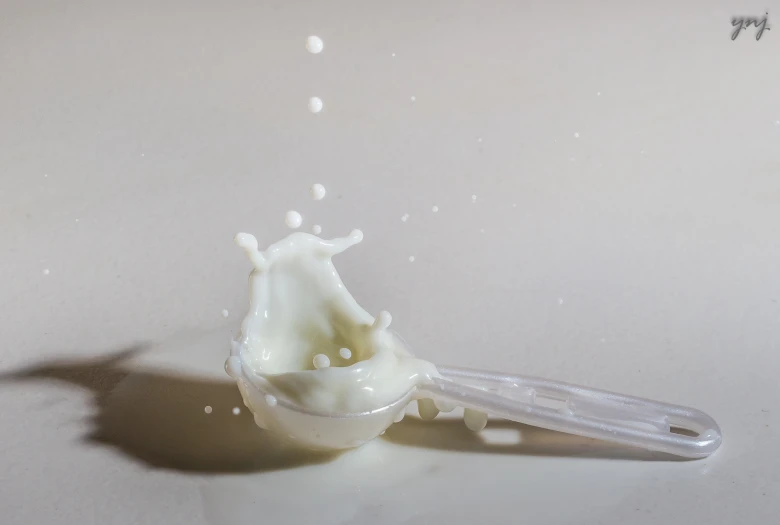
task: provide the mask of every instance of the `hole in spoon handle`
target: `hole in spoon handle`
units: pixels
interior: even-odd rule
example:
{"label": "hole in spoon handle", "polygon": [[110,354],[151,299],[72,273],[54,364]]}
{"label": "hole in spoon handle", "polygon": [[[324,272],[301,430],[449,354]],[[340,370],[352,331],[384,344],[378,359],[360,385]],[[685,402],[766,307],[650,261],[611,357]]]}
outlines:
{"label": "hole in spoon handle", "polygon": [[438,367],[441,377],[420,388],[423,396],[484,412],[503,418],[552,430],[644,448],[690,458],[706,457],[718,448],[722,440],[719,427],[709,415],[695,409],[534,377],[466,369]]}

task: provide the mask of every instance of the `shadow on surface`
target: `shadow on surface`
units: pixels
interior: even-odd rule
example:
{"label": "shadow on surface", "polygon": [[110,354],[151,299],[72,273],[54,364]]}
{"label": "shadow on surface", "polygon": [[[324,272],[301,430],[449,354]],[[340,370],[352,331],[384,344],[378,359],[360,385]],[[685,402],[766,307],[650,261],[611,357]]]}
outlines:
{"label": "shadow on surface", "polygon": [[461,452],[585,458],[648,461],[686,461],[686,459],[669,454],[641,449],[553,431],[505,420],[490,420],[486,429],[477,433],[468,430],[460,418],[449,417],[443,418],[429,421],[408,417],[388,429],[383,438],[390,442],[403,445]]}
{"label": "shadow on surface", "polygon": [[[36,366],[0,375],[0,382],[60,381],[92,391],[97,412],[92,418],[92,431],[84,439],[90,443],[113,447],[126,455],[151,467],[201,473],[233,473],[270,471],[329,461],[335,456],[298,450],[283,445],[255,425],[252,416],[244,406],[235,383],[228,379],[222,381],[172,374],[168,372],[140,369],[136,370],[126,364],[143,350],[142,346],[134,346],[107,356],[93,359],[51,360]],[[212,414],[204,413],[205,406],[212,406]],[[239,406],[241,411],[237,416],[231,411]]]}
{"label": "shadow on surface", "polygon": [[[305,451],[283,444],[255,425],[252,416],[244,406],[234,381],[175,374],[165,370],[140,368],[130,365],[133,358],[144,351],[142,346],[134,346],[103,357],[50,360],[32,367],[0,375],[0,384],[11,382],[56,381],[88,390],[93,394],[96,413],[91,419],[92,430],[84,439],[89,443],[112,447],[129,457],[151,467],[198,473],[245,473],[271,471],[330,461],[338,455]],[[409,417],[387,429],[383,439],[399,445],[461,452],[635,460],[681,460],[675,456],[607,443],[501,420],[491,420],[487,428],[479,433],[468,431],[461,419],[441,417],[431,422]],[[204,412],[206,406],[213,407],[210,415]],[[241,408],[239,415],[232,414],[235,407]]]}

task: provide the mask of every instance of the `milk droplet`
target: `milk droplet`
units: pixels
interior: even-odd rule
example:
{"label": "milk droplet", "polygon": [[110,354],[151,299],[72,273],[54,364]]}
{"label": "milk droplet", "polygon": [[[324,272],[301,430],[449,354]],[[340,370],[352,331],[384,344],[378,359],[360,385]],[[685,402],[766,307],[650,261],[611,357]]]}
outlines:
{"label": "milk droplet", "polygon": [[321,184],[318,183],[311,186],[310,192],[314,200],[321,200],[325,197],[326,193],[325,187]]}
{"label": "milk droplet", "polygon": [[411,96],[410,99],[413,102],[417,101],[416,100],[416,96]]}
{"label": "milk droplet", "polygon": [[319,225],[313,225],[312,230],[312,231],[315,235],[319,235],[322,231],[322,227]]}
{"label": "milk droplet", "polygon": [[232,409],[232,413],[235,415],[239,415],[240,413],[240,409],[239,407],[235,407]]}
{"label": "milk droplet", "polygon": [[206,414],[211,414],[212,412],[212,407],[210,406],[205,406],[204,410]]}
{"label": "milk droplet", "polygon": [[413,256],[409,256],[409,259],[408,257],[409,262],[413,262],[415,261],[415,257]]}
{"label": "milk droplet", "polygon": [[350,349],[346,348],[341,348],[339,351],[339,355],[344,359],[350,359],[352,355],[352,353]]}
{"label": "milk droplet", "polygon": [[319,369],[326,368],[330,366],[330,360],[327,355],[323,354],[316,354],[313,359],[313,365],[315,369]]}
{"label": "milk droplet", "polygon": [[479,230],[481,232],[479,233],[483,233],[485,232],[484,228],[483,228]]}
{"label": "milk droplet", "polygon": [[517,206],[516,202],[515,204],[514,202],[512,205],[512,208],[516,208]]}
{"label": "milk droplet", "polygon": [[308,106],[309,110],[313,113],[319,113],[323,108],[323,101],[318,97],[312,97],[309,99]]}
{"label": "milk droplet", "polygon": [[575,132],[574,135],[575,138],[579,138],[579,136],[580,136],[578,132]]}
{"label": "milk droplet", "polygon": [[564,303],[564,299],[563,298],[559,298],[558,300],[558,304],[561,305]]}
{"label": "milk droplet", "polygon": [[48,275],[50,274],[50,270],[49,269],[45,269],[42,271],[43,275]]}
{"label": "milk droplet", "polygon": [[601,96],[601,92],[600,91],[596,93],[598,95],[596,96]]}
{"label": "milk droplet", "polygon": [[286,213],[285,220],[286,225],[291,228],[296,229],[300,227],[302,223],[302,218],[301,214],[293,210],[291,210]]}
{"label": "milk droplet", "polygon": [[452,412],[456,407],[456,405],[450,402],[446,401],[436,400],[434,403],[437,409],[441,412]]}
{"label": "milk droplet", "polygon": [[473,203],[475,203],[477,199],[477,195],[473,195],[471,196],[472,202]]}
{"label": "milk droplet", "polygon": [[395,423],[399,423],[400,422],[404,419],[405,415],[405,409],[403,409],[395,416],[394,421]]}
{"label": "milk droplet", "polygon": [[439,410],[432,399],[420,399],[417,401],[418,405],[418,412],[422,420],[433,420],[439,414]]}
{"label": "milk droplet", "polygon": [[322,52],[324,45],[323,41],[318,36],[312,35],[307,38],[306,43],[306,48],[310,53],[315,54]]}
{"label": "milk droplet", "polygon": [[432,208],[432,212],[436,213],[437,212],[439,211],[439,207],[434,205]]}
{"label": "milk droplet", "polygon": [[403,222],[407,222],[408,218],[409,218],[409,214],[405,214],[401,216],[401,221]]}
{"label": "milk droplet", "polygon": [[270,394],[266,394],[264,397],[265,401],[267,405],[272,407],[277,405],[277,398],[274,396]]}
{"label": "milk droplet", "polygon": [[483,430],[487,424],[488,416],[483,412],[478,411],[470,409],[464,409],[464,420],[466,427],[475,432]]}
{"label": "milk droplet", "polygon": [[483,139],[484,138],[481,137],[477,138],[477,142],[480,143],[484,142],[483,141]]}
{"label": "milk droplet", "polygon": [[396,54],[394,53],[391,54],[392,57],[396,57]]}
{"label": "milk droplet", "polygon": [[221,311],[223,317],[226,318],[229,316],[229,311],[227,309],[223,309],[222,312]]}

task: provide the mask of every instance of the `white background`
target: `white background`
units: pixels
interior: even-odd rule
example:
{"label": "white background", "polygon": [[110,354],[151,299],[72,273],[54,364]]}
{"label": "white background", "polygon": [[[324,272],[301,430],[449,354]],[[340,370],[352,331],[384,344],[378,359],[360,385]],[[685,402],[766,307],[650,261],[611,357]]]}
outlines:
{"label": "white background", "polygon": [[[780,512],[779,414],[780,302],[780,6],[775,2],[467,2],[49,1],[1,0],[0,35],[0,503],[3,524],[400,523],[528,523],[542,524],[773,523]],[[287,234],[283,216],[290,208],[302,212],[306,232],[319,223],[326,238],[362,228],[367,239],[334,261],[351,291],[368,311],[390,310],[397,329],[419,354],[436,362],[545,376],[701,408],[721,423],[725,444],[707,460],[684,461],[494,421],[483,435],[470,434],[457,419],[420,423],[409,417],[380,440],[330,462],[294,454],[265,438],[246,413],[231,414],[241,399],[220,368],[247,301],[248,263],[231,241],[236,231],[254,232],[263,246]],[[734,15],[761,16],[769,4],[769,29],[758,42],[753,28],[730,40]],[[310,33],[324,39],[324,53],[312,56],[304,47]],[[326,185],[328,196],[315,203],[307,191],[315,181]],[[306,107],[310,96],[322,97],[325,109],[315,116]]]}

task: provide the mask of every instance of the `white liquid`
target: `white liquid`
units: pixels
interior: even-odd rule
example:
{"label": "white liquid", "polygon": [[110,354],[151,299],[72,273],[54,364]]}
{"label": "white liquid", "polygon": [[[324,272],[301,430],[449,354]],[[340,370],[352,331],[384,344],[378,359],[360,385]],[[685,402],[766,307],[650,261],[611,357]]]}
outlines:
{"label": "white liquid", "polygon": [[433,206],[431,211],[435,213],[439,211],[439,207],[437,206]]}
{"label": "white liquid", "polygon": [[316,225],[316,224],[312,226],[312,232],[316,235],[317,235],[321,234],[322,230],[322,228],[320,225]]}
{"label": "white liquid", "polygon": [[485,413],[470,409],[464,409],[464,420],[466,427],[475,432],[480,431],[484,429],[487,423],[488,417]]}
{"label": "white liquid", "polygon": [[277,405],[277,398],[272,395],[268,394],[264,396],[264,400],[268,406],[272,407]]}
{"label": "white liquid", "polygon": [[307,38],[306,43],[306,48],[310,53],[317,54],[322,52],[324,45],[323,41],[319,37],[312,35]]}
{"label": "white liquid", "polygon": [[212,408],[211,406],[207,406],[204,408],[204,412],[207,414],[211,414],[212,412]]}
{"label": "white liquid", "polygon": [[[346,238],[324,240],[303,232],[294,233],[260,253],[255,237],[248,234],[237,234],[236,243],[244,249],[254,268],[250,276],[250,307],[225,366],[227,373],[236,380],[245,404],[254,413],[256,424],[308,446],[322,448],[344,448],[356,441],[372,439],[388,426],[396,415],[408,402],[416,386],[428,382],[438,374],[433,364],[413,356],[404,345],[388,328],[392,319],[388,312],[381,312],[375,318],[362,308],[345,288],[330,258],[362,240],[362,233],[356,229]],[[315,367],[315,361],[339,359],[341,348],[349,347],[354,363],[349,366]],[[279,401],[277,406],[268,402],[268,395]]]}
{"label": "white liquid", "polygon": [[575,132],[574,135],[575,138],[579,138],[579,136],[580,136],[578,132]]}
{"label": "white liquid", "polygon": [[411,96],[410,99],[413,103],[414,102],[416,101],[416,97],[415,96]]}
{"label": "white liquid", "polygon": [[326,189],[322,184],[316,183],[310,188],[310,192],[314,200],[321,200],[325,197],[326,193]]}
{"label": "white liquid", "polygon": [[222,312],[221,311],[223,317],[226,318],[229,316],[229,311],[227,309],[223,309]]}
{"label": "white liquid", "polygon": [[409,262],[414,262],[415,260],[415,256],[409,256],[409,259],[408,257]]}
{"label": "white liquid", "polygon": [[452,412],[456,407],[456,405],[450,402],[437,400],[434,403],[437,409],[441,412]]}
{"label": "white liquid", "polygon": [[323,108],[323,101],[318,97],[312,97],[309,99],[308,106],[309,110],[313,113],[319,113]]}
{"label": "white liquid", "polygon": [[418,412],[420,416],[423,420],[432,420],[439,414],[439,410],[433,400],[429,399],[418,399]]}
{"label": "white liquid", "polygon": [[330,366],[330,360],[328,356],[323,354],[317,354],[313,359],[313,365],[315,369],[319,369],[326,368]]}
{"label": "white liquid", "polygon": [[235,415],[239,415],[240,413],[240,409],[239,407],[235,407],[232,409],[232,413]]}
{"label": "white liquid", "polygon": [[472,202],[473,203],[475,203],[477,199],[477,195],[473,195],[471,196]]}
{"label": "white liquid", "polygon": [[406,223],[409,218],[409,214],[405,214],[401,216],[401,221]]}
{"label": "white liquid", "polygon": [[302,218],[301,214],[293,210],[291,210],[286,213],[285,220],[286,225],[291,228],[296,229],[300,227],[302,223]]}
{"label": "white liquid", "polygon": [[352,351],[347,348],[341,348],[339,351],[339,355],[344,359],[350,359],[352,355]]}
{"label": "white liquid", "polygon": [[45,269],[42,271],[43,275],[48,275],[50,274],[50,270],[49,269]]}

